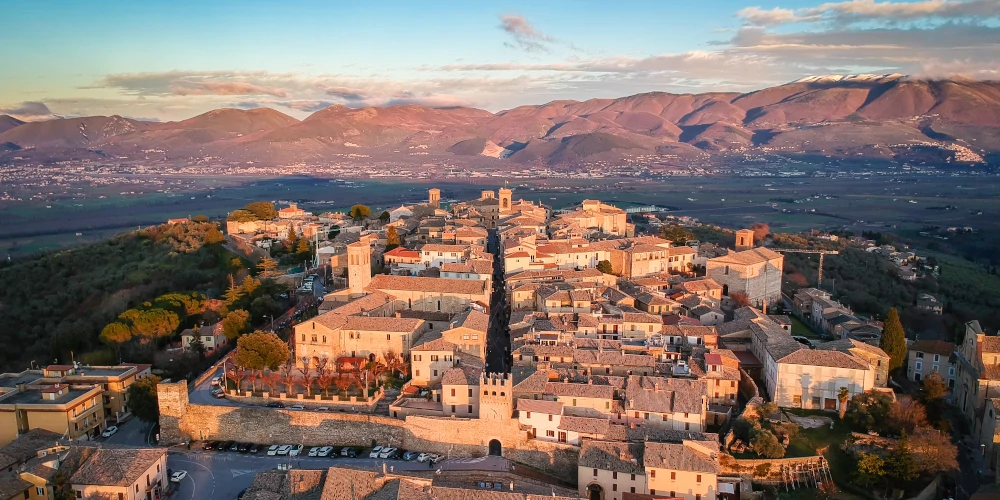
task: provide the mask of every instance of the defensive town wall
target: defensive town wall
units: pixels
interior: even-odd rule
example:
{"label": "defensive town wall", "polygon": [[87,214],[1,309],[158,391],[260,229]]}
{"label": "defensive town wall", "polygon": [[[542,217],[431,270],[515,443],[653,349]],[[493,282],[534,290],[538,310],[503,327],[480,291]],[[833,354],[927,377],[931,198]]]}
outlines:
{"label": "defensive town wall", "polygon": [[162,383],[157,386],[160,410],[160,436],[165,444],[197,440],[230,440],[263,444],[283,444],[300,443],[306,446],[330,445],[368,447],[374,442],[381,445],[388,444],[406,449],[438,453],[454,457],[478,457],[489,454],[491,441],[499,441],[502,456],[518,463],[524,464],[574,484],[576,480],[579,446],[531,440],[514,419],[488,420],[417,416],[408,416],[405,421],[384,416],[349,413],[303,411],[258,407],[190,404],[185,380],[175,383]]}

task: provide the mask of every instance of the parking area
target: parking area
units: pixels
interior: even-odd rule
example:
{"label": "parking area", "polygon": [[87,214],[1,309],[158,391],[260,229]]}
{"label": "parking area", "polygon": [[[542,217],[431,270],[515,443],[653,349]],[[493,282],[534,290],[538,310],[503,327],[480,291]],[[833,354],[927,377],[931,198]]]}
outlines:
{"label": "parking area", "polygon": [[[387,471],[442,469],[506,470],[507,461],[499,457],[464,458],[449,460],[443,456],[437,461],[428,460],[418,461],[419,454],[412,455],[410,460],[401,459],[404,450],[397,450],[399,458],[369,458],[373,448],[353,448],[356,457],[344,456],[340,453],[332,453],[327,457],[309,456],[310,447],[303,447],[298,455],[294,456],[287,450],[285,455],[268,455],[269,445],[262,445],[254,454],[248,446],[245,451],[223,451],[204,449],[205,442],[192,443],[192,450],[172,451],[168,457],[168,466],[172,472],[185,471],[187,476],[174,485],[175,491],[171,498],[183,500],[191,500],[208,498],[236,499],[240,492],[251,485],[255,474],[265,471],[284,468],[299,469],[324,469],[341,465],[379,470],[385,465]],[[331,447],[342,453],[343,447]],[[226,450],[232,447],[231,441]],[[291,447],[299,445],[283,445]]]}

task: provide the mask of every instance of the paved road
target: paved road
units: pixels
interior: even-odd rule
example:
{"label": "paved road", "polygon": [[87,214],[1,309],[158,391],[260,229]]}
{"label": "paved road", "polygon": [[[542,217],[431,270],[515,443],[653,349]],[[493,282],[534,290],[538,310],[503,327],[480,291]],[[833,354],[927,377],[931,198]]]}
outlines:
{"label": "paved road", "polygon": [[510,344],[508,335],[509,315],[504,290],[505,283],[504,278],[504,263],[500,250],[499,239],[496,230],[489,230],[488,246],[494,255],[494,261],[493,288],[490,307],[490,323],[487,335],[487,351],[486,355],[487,371],[503,373],[509,371],[508,358]]}
{"label": "paved road", "polygon": [[151,439],[151,431],[153,424],[142,422],[137,418],[133,417],[126,421],[117,425],[119,431],[109,438],[100,438],[98,440],[112,444],[142,447],[148,446],[147,439]]}
{"label": "paved road", "polygon": [[346,464],[380,470],[384,462],[387,470],[427,470],[439,468],[446,470],[507,470],[510,462],[499,457],[461,458],[443,461],[430,468],[429,464],[412,461],[388,460],[363,458],[281,457],[262,455],[249,455],[226,452],[198,451],[178,453],[172,452],[168,457],[168,467],[174,471],[183,470],[188,471],[188,476],[179,484],[172,498],[176,500],[235,499],[240,492],[251,485],[255,474],[277,468],[279,464],[289,464],[296,469],[324,469]]}

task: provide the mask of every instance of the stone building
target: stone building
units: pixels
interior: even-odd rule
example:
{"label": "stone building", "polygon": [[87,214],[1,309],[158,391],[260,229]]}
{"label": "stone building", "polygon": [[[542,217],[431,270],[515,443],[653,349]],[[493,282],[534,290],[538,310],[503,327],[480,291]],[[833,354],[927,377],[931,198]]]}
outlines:
{"label": "stone building", "polygon": [[88,458],[68,481],[77,498],[116,498],[120,500],[150,500],[160,498],[165,491],[167,480],[167,451],[163,449],[100,449]]}
{"label": "stone building", "polygon": [[372,278],[371,259],[371,250],[370,241],[365,239],[347,245],[348,267],[348,284],[351,295],[358,295],[362,294],[371,282]]}
{"label": "stone building", "polygon": [[606,500],[622,500],[626,494],[644,495],[649,493],[643,459],[643,443],[587,440],[581,445],[578,469],[578,487],[580,496],[584,498],[602,498]]}
{"label": "stone building", "polygon": [[783,256],[766,248],[756,248],[709,259],[706,263],[706,275],[723,287],[722,294],[728,296],[737,293],[746,294],[752,306],[761,307],[765,304],[777,304],[781,299],[781,281],[783,274]]}
{"label": "stone building", "polygon": [[433,311],[457,314],[464,311],[477,304],[484,308],[488,307],[490,291],[483,280],[456,279],[404,276],[376,275],[367,288],[368,291],[381,291],[392,296],[402,304],[406,304],[401,308],[422,311]]}
{"label": "stone building", "polygon": [[954,389],[956,377],[956,366],[954,360],[954,354],[956,347],[953,343],[945,341],[929,340],[919,340],[908,346],[907,371],[907,377],[911,380],[918,382],[924,380],[932,373],[938,373],[950,389]]}

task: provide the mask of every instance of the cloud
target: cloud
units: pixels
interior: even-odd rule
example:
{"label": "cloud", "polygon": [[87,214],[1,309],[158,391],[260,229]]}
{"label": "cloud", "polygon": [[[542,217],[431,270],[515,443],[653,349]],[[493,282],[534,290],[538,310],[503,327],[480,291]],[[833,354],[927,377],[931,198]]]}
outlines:
{"label": "cloud", "polygon": [[0,107],[0,114],[9,115],[23,121],[35,121],[60,117],[53,114],[45,103],[36,101],[25,101],[15,107],[10,107],[6,108]]}
{"label": "cloud", "polygon": [[969,19],[979,21],[987,19],[996,19],[1000,13],[1000,0],[923,0],[914,2],[862,0],[846,0],[848,1],[824,3],[816,7],[801,8],[793,10],[780,8],[766,10],[756,6],[743,9],[738,12],[737,16],[750,24],[766,26],[800,22],[828,22],[838,25],[845,25],[866,21],[896,23],[901,22],[956,19]]}
{"label": "cloud", "polygon": [[529,23],[523,16],[516,14],[505,14],[500,16],[500,29],[509,34],[514,40],[514,44],[507,42],[505,45],[512,48],[519,48],[528,52],[545,52],[549,51],[548,45],[554,41],[554,39],[542,33],[529,24]]}
{"label": "cloud", "polygon": [[202,95],[272,95],[278,97],[287,97],[288,93],[285,89],[264,86],[243,82],[203,81],[205,82],[175,81],[170,85],[170,93],[181,96]]}

